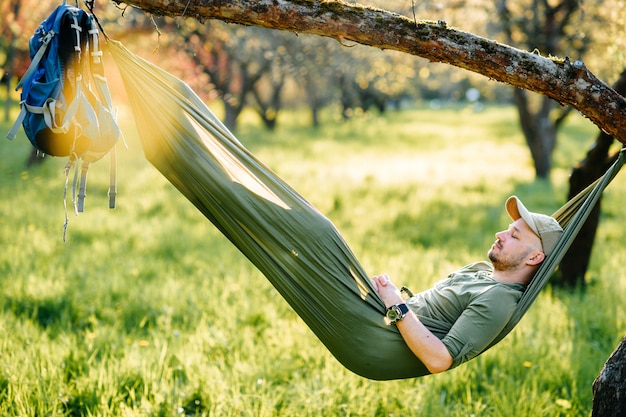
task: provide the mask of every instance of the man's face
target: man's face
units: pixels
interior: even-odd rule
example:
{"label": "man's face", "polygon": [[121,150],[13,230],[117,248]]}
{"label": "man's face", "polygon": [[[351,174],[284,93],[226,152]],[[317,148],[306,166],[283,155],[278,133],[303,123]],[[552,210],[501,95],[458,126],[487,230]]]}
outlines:
{"label": "man's face", "polygon": [[495,270],[506,270],[517,269],[523,267],[531,254],[537,250],[542,251],[541,242],[539,238],[530,228],[522,218],[512,222],[507,230],[496,233],[496,242],[493,244],[488,253],[489,258],[493,265]]}

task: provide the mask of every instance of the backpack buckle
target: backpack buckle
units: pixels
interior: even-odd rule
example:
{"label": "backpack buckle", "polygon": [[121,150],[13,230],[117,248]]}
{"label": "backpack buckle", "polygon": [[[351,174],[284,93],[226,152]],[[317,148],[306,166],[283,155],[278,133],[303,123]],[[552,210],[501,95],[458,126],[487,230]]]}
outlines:
{"label": "backpack buckle", "polygon": [[42,44],[46,46],[49,44],[52,39],[56,34],[54,31],[55,30],[50,30],[50,31],[46,33],[46,34],[41,40]]}

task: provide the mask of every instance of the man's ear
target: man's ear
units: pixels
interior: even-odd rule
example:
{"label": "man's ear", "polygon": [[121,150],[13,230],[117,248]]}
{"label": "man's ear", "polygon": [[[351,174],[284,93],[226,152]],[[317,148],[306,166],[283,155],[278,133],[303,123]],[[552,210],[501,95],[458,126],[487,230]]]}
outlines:
{"label": "man's ear", "polygon": [[537,251],[533,251],[528,259],[527,263],[530,265],[539,265],[545,259],[545,255],[543,251],[535,250]]}

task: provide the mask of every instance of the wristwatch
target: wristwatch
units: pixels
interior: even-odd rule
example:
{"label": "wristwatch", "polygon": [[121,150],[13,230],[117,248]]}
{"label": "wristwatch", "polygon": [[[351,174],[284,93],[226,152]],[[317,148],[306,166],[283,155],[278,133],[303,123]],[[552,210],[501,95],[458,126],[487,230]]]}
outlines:
{"label": "wristwatch", "polygon": [[409,311],[408,307],[405,303],[396,304],[391,306],[387,308],[385,319],[388,324],[394,324],[403,319]]}

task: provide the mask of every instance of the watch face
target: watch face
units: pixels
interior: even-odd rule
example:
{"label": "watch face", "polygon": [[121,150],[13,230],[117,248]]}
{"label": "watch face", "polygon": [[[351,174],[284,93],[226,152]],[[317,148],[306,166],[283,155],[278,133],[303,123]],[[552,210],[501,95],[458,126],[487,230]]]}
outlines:
{"label": "watch face", "polygon": [[387,310],[385,317],[389,324],[398,322],[403,319],[408,312],[408,308],[405,303],[404,304],[396,305],[390,306]]}
{"label": "watch face", "polygon": [[394,305],[395,306],[390,307],[388,311],[387,312],[387,318],[392,321],[394,321],[398,319],[401,315],[401,313],[398,308],[398,307]]}

